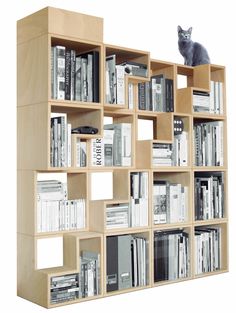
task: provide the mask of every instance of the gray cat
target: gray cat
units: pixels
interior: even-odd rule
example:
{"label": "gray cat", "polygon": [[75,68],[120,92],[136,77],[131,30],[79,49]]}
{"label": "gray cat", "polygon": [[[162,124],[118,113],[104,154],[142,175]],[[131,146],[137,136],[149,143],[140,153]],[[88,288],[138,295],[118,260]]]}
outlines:
{"label": "gray cat", "polygon": [[183,30],[179,25],[177,29],[178,31],[178,38],[179,38],[178,42],[179,50],[181,54],[184,58],[184,64],[190,66],[196,66],[202,64],[208,64],[210,63],[210,59],[207,51],[205,47],[199,43],[197,42],[193,42],[191,39],[192,27],[191,27],[187,30]]}

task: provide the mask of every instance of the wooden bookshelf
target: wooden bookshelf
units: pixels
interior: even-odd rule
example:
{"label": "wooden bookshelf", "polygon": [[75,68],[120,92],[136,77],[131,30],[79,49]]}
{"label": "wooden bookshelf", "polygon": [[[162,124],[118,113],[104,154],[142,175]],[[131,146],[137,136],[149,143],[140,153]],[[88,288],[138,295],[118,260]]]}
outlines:
{"label": "wooden bookshelf", "polygon": [[[228,272],[228,219],[227,184],[227,123],[225,66],[209,64],[192,67],[159,60],[150,59],[150,52],[105,44],[103,40],[103,18],[48,7],[18,21],[17,26],[17,124],[18,130],[17,187],[18,199],[17,203],[18,273],[18,282],[17,295],[45,307],[50,308],[108,296],[216,274]],[[99,102],[53,99],[51,93],[51,47],[55,45],[61,45],[74,50],[79,54],[95,51],[99,52]],[[41,174],[65,174],[67,178],[68,199],[85,198],[85,225],[84,229],[39,232],[37,228],[37,177]],[[147,264],[145,285],[108,292],[106,287],[107,269],[106,260],[107,256],[106,245],[107,236],[135,235],[145,239],[147,243],[146,260]],[[183,230],[188,233],[190,266],[188,277],[154,282],[154,231]],[[80,272],[80,255],[83,250],[91,251],[100,254],[100,280],[98,295],[57,303],[50,303],[50,284],[52,277],[61,276]],[[124,123],[131,123],[131,166],[91,166],[91,138],[103,138],[104,117],[112,118],[113,124]],[[110,205],[131,203],[131,173],[147,172],[148,176],[148,221],[147,226],[106,229],[106,207]],[[164,180],[188,187],[188,217],[186,221],[177,223],[154,224],[153,201],[153,179]],[[197,173],[213,173],[224,172],[224,217],[206,220],[195,220],[195,193],[194,178]],[[50,162],[50,135],[51,115],[63,112],[73,127],[83,124],[91,124],[98,129],[97,135],[81,134],[72,135],[71,151],[72,162],[70,167],[53,167]],[[195,166],[194,161],[194,140],[193,127],[196,122],[223,121],[223,166]],[[221,256],[220,268],[215,271],[195,275],[195,227],[217,227],[221,229],[221,240],[220,244]],[[147,68],[147,77],[125,75],[125,101],[124,105],[106,102],[106,56],[115,55],[118,63],[129,61],[145,64]],[[174,107],[172,113],[139,109],[139,83],[148,83],[153,75],[163,75],[174,82],[172,92]],[[184,130],[188,136],[187,154],[188,160],[186,166],[154,166],[153,161],[153,143],[173,144],[174,140],[173,122],[175,117],[180,117],[184,122]],[[63,239],[63,266],[37,269],[37,241],[43,238],[47,239],[58,237]],[[221,114],[205,112],[195,112],[193,106],[193,91],[211,93],[211,81],[221,83],[223,107]],[[91,200],[91,174],[100,172],[111,172],[113,179],[113,199]],[[151,121],[153,126],[153,138],[146,140],[138,140],[138,123],[140,119]],[[76,143],[78,139],[86,143],[86,167],[76,167]],[[128,105],[129,94],[128,86],[130,82],[133,87],[133,108]],[[177,81],[180,74],[186,81],[186,86],[180,88]]]}

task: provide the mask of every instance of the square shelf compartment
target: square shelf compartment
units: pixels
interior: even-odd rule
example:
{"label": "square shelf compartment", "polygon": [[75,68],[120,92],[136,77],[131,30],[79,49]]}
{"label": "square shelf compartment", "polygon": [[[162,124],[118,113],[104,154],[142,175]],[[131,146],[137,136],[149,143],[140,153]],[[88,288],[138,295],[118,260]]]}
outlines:
{"label": "square shelf compartment", "polygon": [[[148,52],[126,48],[118,47],[109,45],[105,45],[105,54],[106,58],[111,56],[110,61],[104,60],[104,66],[106,77],[104,88],[106,91],[105,105],[105,109],[111,110],[114,106],[114,109],[128,108],[133,109],[134,107],[134,102],[131,107],[132,104],[128,103],[129,94],[133,99],[135,96],[135,90],[128,86],[129,81],[132,84],[136,85],[138,81],[147,81],[149,76],[150,70],[150,57]],[[136,64],[134,67],[138,69],[137,64],[146,67],[144,68],[146,69],[140,70],[140,74],[132,74],[134,69],[128,65],[117,69],[117,65],[123,64],[126,62],[132,64]],[[109,71],[105,69],[109,66]],[[116,88],[116,79],[118,83]],[[110,91],[106,90],[110,87]],[[109,73],[109,72],[111,72],[111,77]],[[132,92],[133,96],[131,96]]]}
{"label": "square shelf compartment", "polygon": [[190,279],[192,276],[192,243],[191,230],[190,226],[185,228],[174,228],[170,229],[168,228],[156,231],[154,231],[153,236],[153,280],[154,286],[169,283],[174,281],[178,281]]}
{"label": "square shelf compartment", "polygon": [[227,271],[228,269],[228,243],[227,236],[228,230],[227,223],[221,222],[223,223],[210,223],[203,226],[195,226],[194,231],[194,273],[195,277],[198,277],[215,274]]}
{"label": "square shelf compartment", "polygon": [[141,232],[135,232],[115,233],[105,236],[104,251],[105,249],[105,283],[106,289],[105,294],[108,295],[141,289],[151,286],[150,285],[151,262],[150,261],[151,257],[150,240],[150,231],[145,231]]}
{"label": "square shelf compartment", "polygon": [[[102,103],[102,84],[100,83],[103,79],[102,72],[102,61],[103,47],[99,44],[91,44],[90,42],[82,41],[73,41],[59,36],[54,38],[53,35],[50,39],[51,43],[51,47],[59,47],[57,52],[57,48],[54,48],[51,53],[49,62],[53,62],[50,80],[52,85],[50,98],[60,102],[68,101],[86,103],[91,105],[94,103]],[[64,86],[64,92],[60,92],[60,84]],[[64,51],[61,47],[65,47]],[[82,86],[86,86],[83,89]]]}
{"label": "square shelf compartment", "polygon": [[182,224],[187,224],[191,223],[192,219],[192,178],[190,172],[158,172],[154,171],[152,180],[151,205],[152,219],[152,223],[153,227],[158,228],[162,228],[168,225],[172,226]]}

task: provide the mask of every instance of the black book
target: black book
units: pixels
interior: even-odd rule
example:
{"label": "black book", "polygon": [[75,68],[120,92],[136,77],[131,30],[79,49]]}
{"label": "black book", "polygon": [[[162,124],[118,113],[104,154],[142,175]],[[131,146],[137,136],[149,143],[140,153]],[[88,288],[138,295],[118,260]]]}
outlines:
{"label": "black book", "polygon": [[107,245],[106,249],[107,251],[107,258],[106,262],[107,266],[107,292],[118,290],[118,236],[109,236],[106,243]]}
{"label": "black book", "polygon": [[99,53],[98,51],[94,51],[92,52],[93,58],[93,69],[92,73],[93,81],[93,102],[99,102]]}
{"label": "black book", "polygon": [[166,89],[165,87],[166,99],[166,111],[169,112],[174,112],[174,105],[173,88],[173,80],[171,79],[165,79],[165,83]]}

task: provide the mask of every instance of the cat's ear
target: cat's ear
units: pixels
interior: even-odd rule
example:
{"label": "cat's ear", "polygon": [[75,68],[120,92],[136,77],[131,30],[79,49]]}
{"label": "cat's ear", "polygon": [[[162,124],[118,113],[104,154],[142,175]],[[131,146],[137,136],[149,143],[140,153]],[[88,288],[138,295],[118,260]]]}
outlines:
{"label": "cat's ear", "polygon": [[178,33],[182,31],[182,30],[181,26],[178,25],[177,29]]}
{"label": "cat's ear", "polygon": [[191,26],[188,30],[188,34],[189,32],[191,35],[192,31],[192,27]]}

